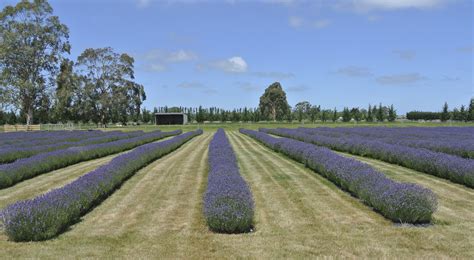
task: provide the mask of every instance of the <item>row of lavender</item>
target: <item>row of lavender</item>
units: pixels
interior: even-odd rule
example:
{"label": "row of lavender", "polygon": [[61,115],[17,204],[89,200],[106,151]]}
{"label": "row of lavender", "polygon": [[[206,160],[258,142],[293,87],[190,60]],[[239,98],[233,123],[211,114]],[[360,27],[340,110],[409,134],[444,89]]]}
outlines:
{"label": "row of lavender", "polygon": [[209,146],[209,171],[207,191],[204,197],[204,213],[207,223],[211,230],[218,232],[229,233],[237,233],[248,232],[253,228],[254,204],[251,192],[247,184],[240,174],[236,157],[229,141],[223,129],[218,129]]}
{"label": "row of lavender", "polygon": [[19,182],[36,176],[48,172],[83,161],[94,159],[134,148],[143,144],[155,141],[166,137],[180,134],[182,130],[168,132],[154,131],[136,137],[105,143],[74,147],[48,152],[42,153],[26,158],[19,159],[12,163],[0,165],[0,188],[9,187]]}
{"label": "row of lavender", "polygon": [[372,140],[376,140],[391,144],[401,145],[418,148],[425,148],[434,151],[446,153],[468,158],[474,158],[474,128],[470,127],[432,127],[434,128],[412,127],[403,128],[373,127],[341,128],[330,128],[323,127],[319,128],[299,128],[306,133],[323,135],[331,137],[344,138],[351,138],[355,137],[361,139]]}
{"label": "row of lavender", "polygon": [[17,148],[22,148],[47,145],[62,142],[77,142],[89,138],[99,137],[114,134],[121,133],[121,131],[95,131],[59,131],[39,132],[35,134],[35,131],[30,134],[34,136],[28,136],[11,137],[10,142],[0,145],[0,150],[6,149]]}
{"label": "row of lavender", "polygon": [[355,136],[351,136],[351,138],[338,138],[315,134],[308,134],[304,132],[308,130],[301,130],[277,128],[278,129],[260,129],[260,131],[294,139],[309,143],[327,147],[339,151],[372,158],[396,164],[422,172],[437,176],[469,187],[474,188],[474,160],[429,150],[422,148],[415,148],[402,145],[384,143],[384,142],[376,140],[369,140]]}
{"label": "row of lavender", "polygon": [[98,130],[88,131],[83,131],[75,130],[73,131],[45,131],[23,132],[16,132],[0,133],[0,147],[9,146],[18,146],[29,145],[33,142],[39,144],[46,144],[55,142],[60,140],[63,141],[74,141],[81,137],[90,136],[96,136],[107,133]]}
{"label": "row of lavender", "polygon": [[4,225],[6,233],[12,241],[36,241],[49,239],[56,236],[64,231],[71,225],[78,221],[81,217],[108,197],[124,182],[140,169],[155,160],[175,150],[189,140],[198,135],[202,134],[202,130],[195,130],[161,142],[146,144],[115,158],[110,162],[83,176],[61,188],[53,190],[45,194],[29,200],[17,202],[8,206],[0,212],[0,218]]}
{"label": "row of lavender", "polygon": [[288,156],[304,164],[309,168],[322,175],[343,189],[349,192],[387,218],[395,222],[408,223],[423,223],[430,222],[437,207],[437,196],[430,190],[414,184],[396,182],[388,178],[368,165],[353,159],[342,156],[326,148],[287,138],[276,138],[264,133],[251,130],[240,129],[240,132],[249,136],[261,142],[272,149]]}
{"label": "row of lavender", "polygon": [[68,148],[69,147],[80,146],[103,143],[136,137],[144,134],[145,133],[142,131],[124,132],[116,131],[105,133],[99,133],[94,135],[86,134],[79,132],[73,140],[63,141],[62,136],[58,136],[58,140],[55,141],[54,138],[49,139],[47,144],[43,144],[38,142],[33,141],[27,145],[12,145],[0,147],[0,164],[9,163],[21,158],[29,157],[36,154]]}

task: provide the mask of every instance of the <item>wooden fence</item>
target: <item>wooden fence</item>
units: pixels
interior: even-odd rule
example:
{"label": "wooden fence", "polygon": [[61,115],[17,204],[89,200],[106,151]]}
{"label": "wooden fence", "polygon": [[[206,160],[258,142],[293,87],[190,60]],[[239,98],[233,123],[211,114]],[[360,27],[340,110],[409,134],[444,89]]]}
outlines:
{"label": "wooden fence", "polygon": [[4,132],[8,132],[23,131],[39,131],[41,128],[39,124],[37,125],[4,125]]}

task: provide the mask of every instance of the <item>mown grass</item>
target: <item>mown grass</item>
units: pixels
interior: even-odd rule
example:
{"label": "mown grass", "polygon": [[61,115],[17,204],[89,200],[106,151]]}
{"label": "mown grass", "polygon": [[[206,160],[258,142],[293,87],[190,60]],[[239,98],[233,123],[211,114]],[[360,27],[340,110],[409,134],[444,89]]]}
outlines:
{"label": "mown grass", "polygon": [[[191,124],[180,126],[178,126],[184,130],[194,130],[201,127],[205,131],[215,131],[219,128],[222,128],[226,130],[237,130],[240,128],[244,128],[256,130],[259,128],[273,128],[282,127],[286,128],[309,127],[377,127],[381,126],[390,127],[407,127],[411,126],[422,127],[449,126],[474,126],[474,122],[396,122],[374,122],[370,123],[362,122],[357,123],[355,122],[328,122],[306,123],[300,123],[296,121],[291,123],[283,122],[240,123],[213,123]],[[176,129],[177,126],[169,125],[162,125],[158,126],[154,125],[140,125],[138,126],[131,126],[119,127],[111,126],[106,129],[113,130],[140,130],[149,131],[154,130],[157,128],[164,130]],[[92,125],[90,129],[95,129]]]}
{"label": "mown grass", "polygon": [[[394,127],[407,127],[411,126],[422,127],[449,126],[469,126],[474,127],[474,122],[424,122],[408,121],[386,122],[373,122],[369,123],[365,122],[330,122],[302,123],[295,121],[290,123],[286,122],[277,122],[243,123],[204,123],[198,124],[196,123],[184,125],[160,125],[160,126],[148,124],[124,126],[120,127],[114,125],[110,125],[106,128],[97,128],[97,125],[92,124],[76,125],[76,130],[81,130],[98,129],[107,131],[110,130],[115,130],[132,131],[139,130],[150,131],[158,129],[169,130],[173,130],[179,128],[183,129],[183,131],[189,131],[201,128],[205,131],[215,131],[219,128],[223,128],[226,130],[237,130],[240,128],[246,128],[255,130],[259,128],[271,128],[282,127],[286,128],[307,127],[364,127],[375,127],[379,126]],[[0,125],[0,133],[3,132],[3,125]]]}
{"label": "mown grass", "polygon": [[227,133],[238,158],[242,174],[250,186],[256,203],[255,232],[238,235],[217,234],[209,231],[202,213],[202,199],[206,188],[208,168],[207,163],[207,148],[213,133],[207,132],[192,140],[176,151],[156,161],[140,171],[110,197],[64,234],[50,241],[31,243],[16,243],[7,241],[5,237],[0,235],[0,258],[30,257],[41,258],[200,258],[311,258],[319,256],[362,258],[474,258],[474,224],[474,192],[453,183],[403,168],[375,161],[373,165],[379,167],[391,177],[419,183],[433,190],[440,198],[440,209],[435,215],[435,225],[420,227],[395,225],[312,171],[284,156],[276,154],[250,138],[233,131]]}

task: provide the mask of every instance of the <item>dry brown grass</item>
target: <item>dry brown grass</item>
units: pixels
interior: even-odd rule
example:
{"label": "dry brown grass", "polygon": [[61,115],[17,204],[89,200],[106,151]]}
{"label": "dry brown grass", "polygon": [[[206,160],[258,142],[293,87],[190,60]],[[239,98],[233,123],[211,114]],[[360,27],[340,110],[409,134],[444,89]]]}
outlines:
{"label": "dry brown grass", "polygon": [[0,258],[13,257],[32,257],[55,258],[73,257],[122,258],[234,258],[239,257],[262,258],[304,258],[322,256],[389,258],[449,257],[473,258],[474,210],[474,195],[472,191],[459,185],[398,167],[378,162],[369,162],[396,179],[417,182],[432,189],[440,198],[440,209],[435,216],[437,224],[427,227],[396,226],[326,180],[302,165],[273,152],[247,137],[234,131],[228,133],[238,158],[241,172],[250,185],[256,204],[256,231],[248,234],[234,235],[214,234],[208,230],[202,214],[202,198],[205,191],[207,178],[207,150],[212,134],[208,132],[192,140],[178,150],[147,166],[130,179],[106,201],[92,211],[66,233],[51,241],[31,243],[16,243],[0,240]]}

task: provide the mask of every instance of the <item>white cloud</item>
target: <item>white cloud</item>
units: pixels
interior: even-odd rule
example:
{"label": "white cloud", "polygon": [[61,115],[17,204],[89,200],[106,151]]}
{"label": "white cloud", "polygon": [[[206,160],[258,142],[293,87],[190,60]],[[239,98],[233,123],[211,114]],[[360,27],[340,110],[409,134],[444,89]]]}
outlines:
{"label": "white cloud", "polygon": [[136,2],[137,7],[142,8],[148,7],[151,4],[152,0],[135,0]]}
{"label": "white cloud", "polygon": [[161,72],[166,70],[166,66],[165,66],[161,64],[148,64],[146,67],[148,71],[155,72]]}
{"label": "white cloud", "polygon": [[319,20],[316,20],[313,25],[314,25],[315,28],[320,29],[324,28],[331,24],[331,21],[327,19],[323,19]]}
{"label": "white cloud", "polygon": [[171,51],[167,51],[159,49],[153,49],[142,55],[138,57],[143,59],[145,63],[146,70],[154,72],[161,72],[166,70],[169,64],[174,63],[181,63],[196,60],[198,56],[194,52],[183,50]]}
{"label": "white cloud", "polygon": [[145,60],[163,63],[173,63],[190,61],[195,60],[197,59],[197,55],[194,53],[190,51],[183,50],[171,51],[167,51],[159,49],[153,49],[149,51],[143,56]]}
{"label": "white cloud", "polygon": [[388,85],[400,85],[414,83],[423,80],[427,79],[418,73],[407,73],[409,74],[404,74],[390,75],[382,76],[377,78],[376,81],[381,84]]}
{"label": "white cloud", "polygon": [[177,62],[182,62],[189,61],[197,59],[197,55],[192,52],[183,50],[177,50],[179,51],[168,53],[166,56],[165,61],[168,62],[172,63]]}
{"label": "white cloud", "polygon": [[331,20],[327,19],[320,19],[312,21],[303,18],[298,16],[290,16],[288,20],[288,23],[290,27],[297,28],[307,27],[311,28],[320,29],[327,27],[331,24]]}
{"label": "white cloud", "polygon": [[291,5],[297,3],[298,0],[260,0],[265,3],[276,4]]}
{"label": "white cloud", "polygon": [[199,82],[193,81],[189,82],[183,82],[177,85],[178,88],[186,89],[190,90],[199,91],[202,93],[207,94],[215,94],[219,92],[215,89],[207,86]]}
{"label": "white cloud", "polygon": [[183,82],[179,84],[178,83],[177,87],[187,89],[202,89],[206,87],[201,83],[197,82]]}
{"label": "white cloud", "polygon": [[410,9],[426,9],[438,7],[443,5],[450,0],[353,0],[351,1],[341,1],[340,4],[346,6],[348,5],[356,11],[361,12],[366,12],[376,10],[383,10],[390,11],[388,10]]}
{"label": "white cloud", "polygon": [[263,78],[284,79],[291,78],[295,76],[293,73],[279,72],[275,71],[265,72],[259,71],[261,72],[252,72],[251,74],[256,77]]}
{"label": "white cloud", "polygon": [[381,19],[381,17],[377,15],[369,15],[368,17],[367,15],[367,20],[370,22],[375,22]]}
{"label": "white cloud", "polygon": [[250,92],[257,91],[261,89],[262,88],[249,82],[236,82],[236,85],[242,90],[247,91],[245,92]]}
{"label": "white cloud", "polygon": [[413,60],[411,59],[415,58],[416,54],[414,51],[410,50],[394,50],[393,53],[397,55],[400,59],[407,60]]}
{"label": "white cloud", "polygon": [[290,26],[296,28],[298,28],[302,26],[304,21],[303,20],[301,17],[294,16],[290,16],[292,17],[289,17],[289,21],[288,21]]}
{"label": "white cloud", "polygon": [[242,73],[247,71],[248,67],[248,66],[246,62],[242,57],[238,56],[235,56],[230,58],[222,60],[218,60],[210,63],[210,67],[230,73]]}
{"label": "white cloud", "polygon": [[456,77],[447,76],[443,76],[441,80],[444,81],[459,81],[460,79],[460,78],[456,76]]}
{"label": "white cloud", "polygon": [[349,66],[341,68],[340,68],[335,72],[338,74],[350,77],[367,77],[372,75],[372,74],[368,68],[355,66]]}

